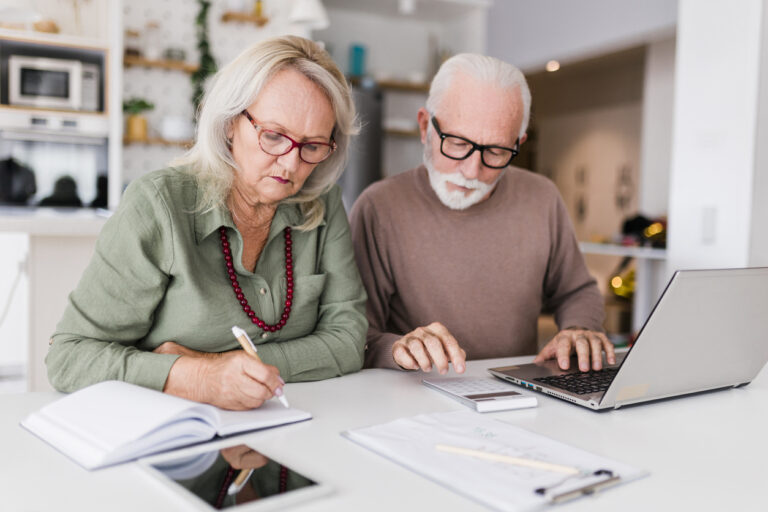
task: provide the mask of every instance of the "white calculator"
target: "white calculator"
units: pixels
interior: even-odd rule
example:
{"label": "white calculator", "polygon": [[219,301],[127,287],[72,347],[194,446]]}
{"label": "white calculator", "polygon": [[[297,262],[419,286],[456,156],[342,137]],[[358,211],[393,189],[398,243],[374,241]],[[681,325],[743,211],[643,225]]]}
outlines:
{"label": "white calculator", "polygon": [[422,379],[423,384],[443,393],[480,412],[489,412],[534,407],[538,406],[536,397],[520,393],[515,386],[499,379],[492,378],[454,377],[438,378]]}

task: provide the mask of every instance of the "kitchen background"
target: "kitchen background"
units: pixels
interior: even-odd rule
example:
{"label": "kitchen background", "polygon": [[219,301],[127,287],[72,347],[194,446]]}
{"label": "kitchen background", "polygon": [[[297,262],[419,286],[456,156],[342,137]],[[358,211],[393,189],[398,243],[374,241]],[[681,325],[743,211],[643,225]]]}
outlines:
{"label": "kitchen background", "polygon": [[[766,14],[756,0],[729,9],[733,23],[720,23],[719,4],[713,0],[586,0],[577,3],[560,0],[240,0],[28,1],[2,0],[0,14],[0,161],[12,160],[34,171],[37,189],[19,205],[0,208],[0,389],[43,389],[47,386],[40,362],[66,293],[77,281],[104,217],[97,211],[31,208],[53,194],[62,174],[73,176],[82,204],[115,208],[124,187],[139,175],[160,168],[190,145],[194,132],[193,80],[208,52],[221,66],[253,42],[287,32],[322,41],[351,81],[364,127],[342,183],[347,206],[369,182],[413,168],[422,158],[415,113],[425,102],[430,77],[445,57],[464,51],[487,53],[514,63],[526,73],[534,96],[529,138],[515,164],[550,177],[561,190],[589,265],[606,297],[607,328],[619,345],[639,328],[672,269],[682,266],[736,266],[763,261],[767,243],[753,226],[763,213],[751,198],[767,185],[754,172],[765,157],[753,144],[765,113],[762,76]],[[62,118],[62,112],[12,105],[7,96],[7,58],[22,45],[88,51],[101,66],[101,107],[92,113],[68,112],[83,126],[94,123],[90,133],[19,129],[17,124],[38,117]],[[710,109],[719,89],[732,84],[727,109]],[[713,29],[728,45],[713,47],[702,43]],[[553,332],[552,320],[542,316],[542,339]],[[665,244],[668,218],[678,228],[669,231],[669,250]],[[108,191],[99,197],[99,176]],[[728,181],[718,171],[728,166]],[[0,175],[0,203],[4,185]]]}

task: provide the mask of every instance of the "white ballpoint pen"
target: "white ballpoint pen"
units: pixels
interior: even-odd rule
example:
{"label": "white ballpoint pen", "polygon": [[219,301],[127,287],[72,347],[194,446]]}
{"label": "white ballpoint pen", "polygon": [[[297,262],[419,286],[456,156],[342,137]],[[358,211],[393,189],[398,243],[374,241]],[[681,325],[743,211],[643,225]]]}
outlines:
{"label": "white ballpoint pen", "polygon": [[[231,331],[240,344],[244,351],[257,360],[261,361],[257,353],[257,348],[251,339],[245,331],[237,326],[233,326]],[[287,409],[290,406],[284,394],[281,394],[276,396]]]}

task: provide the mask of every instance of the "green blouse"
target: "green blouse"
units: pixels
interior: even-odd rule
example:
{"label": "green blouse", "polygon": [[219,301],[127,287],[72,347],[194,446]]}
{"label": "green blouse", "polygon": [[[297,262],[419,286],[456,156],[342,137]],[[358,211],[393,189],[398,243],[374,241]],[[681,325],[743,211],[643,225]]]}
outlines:
{"label": "green blouse", "polygon": [[310,231],[292,230],[293,250],[294,296],[288,323],[279,331],[267,334],[251,323],[234,294],[228,275],[218,229],[226,225],[238,280],[252,310],[269,325],[280,321],[286,295],[284,227],[302,224],[302,216],[296,204],[279,204],[270,228],[270,233],[253,273],[241,266],[243,241],[227,209],[199,210],[196,178],[182,169],[169,168],[149,174],[132,182],[125,193],[119,208],[103,227],[93,257],[78,284],[55,331],[46,359],[50,383],[58,390],[68,392],[102,380],[122,380],[162,391],[171,367],[178,356],[152,353],[162,342],[171,341],[202,352],[221,352],[240,348],[230,329],[235,324],[245,329],[257,345],[263,362],[277,366],[285,381],[318,380],[356,371],[362,367],[367,320],[364,313],[366,296],[355,263],[348,223],[338,186],[320,198],[325,202],[325,216],[320,226]]}

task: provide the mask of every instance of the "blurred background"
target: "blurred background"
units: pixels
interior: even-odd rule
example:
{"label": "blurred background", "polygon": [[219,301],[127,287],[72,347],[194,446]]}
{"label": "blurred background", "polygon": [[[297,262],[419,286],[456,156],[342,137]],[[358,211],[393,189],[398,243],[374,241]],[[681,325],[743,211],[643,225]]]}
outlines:
{"label": "blurred background", "polygon": [[[713,0],[322,0],[70,0],[1,0],[0,5],[0,390],[49,389],[41,360],[67,297],[88,261],[100,229],[129,181],[163,166],[193,143],[195,103],[209,75],[252,43],[279,34],[296,34],[322,42],[351,82],[363,126],[341,184],[347,208],[368,184],[419,165],[422,151],[415,113],[424,104],[432,76],[443,60],[459,52],[483,52],[518,65],[527,76],[534,97],[528,138],[514,164],[552,179],[563,196],[590,269],[606,299],[606,330],[617,345],[631,343],[674,269],[765,265],[768,261],[768,235],[760,228],[768,213],[759,198],[768,188],[765,148],[757,143],[766,126],[768,13],[760,0],[724,4]],[[540,321],[542,342],[556,330],[546,313]]]}

